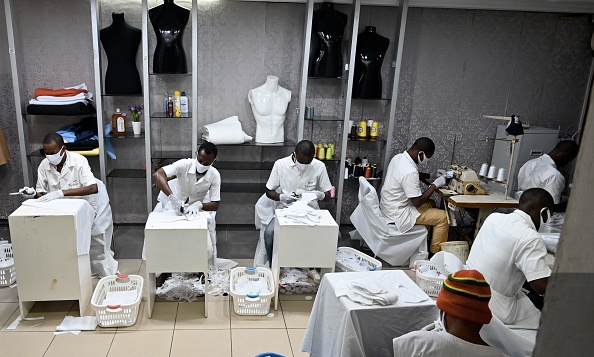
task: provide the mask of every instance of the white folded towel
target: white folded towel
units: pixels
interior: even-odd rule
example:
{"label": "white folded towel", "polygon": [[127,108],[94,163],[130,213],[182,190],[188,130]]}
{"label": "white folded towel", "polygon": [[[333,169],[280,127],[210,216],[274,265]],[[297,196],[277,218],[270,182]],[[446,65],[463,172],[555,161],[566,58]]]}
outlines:
{"label": "white folded towel", "polygon": [[239,121],[237,116],[232,116],[221,121],[203,126],[203,130],[202,139],[215,144],[240,144],[246,142],[251,141],[253,138],[245,133],[242,129],[241,123]]}

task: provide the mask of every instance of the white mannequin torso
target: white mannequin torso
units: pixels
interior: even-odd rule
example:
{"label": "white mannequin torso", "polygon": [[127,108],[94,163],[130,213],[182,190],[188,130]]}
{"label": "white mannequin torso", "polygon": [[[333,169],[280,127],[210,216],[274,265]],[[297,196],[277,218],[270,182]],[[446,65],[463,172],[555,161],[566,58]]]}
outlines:
{"label": "white mannequin torso", "polygon": [[249,91],[248,96],[257,125],[255,141],[259,143],[276,143],[284,141],[284,126],[285,114],[289,103],[291,99],[291,91],[278,85],[278,77],[274,76],[268,76],[266,82],[262,85]]}

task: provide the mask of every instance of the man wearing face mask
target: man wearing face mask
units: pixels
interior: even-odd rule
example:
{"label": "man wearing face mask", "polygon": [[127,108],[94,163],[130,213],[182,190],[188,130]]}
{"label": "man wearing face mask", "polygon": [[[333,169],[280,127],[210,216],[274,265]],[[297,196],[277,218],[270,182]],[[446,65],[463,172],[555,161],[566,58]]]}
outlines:
{"label": "man wearing face mask", "polygon": [[[218,153],[216,145],[209,142],[206,142],[200,145],[196,159],[182,159],[171,164],[158,169],[153,176],[156,183],[163,193],[167,196],[168,202],[162,202],[166,209],[173,209],[178,215],[185,214],[196,214],[200,211],[217,211],[219,206],[220,196],[221,177],[217,169],[211,166],[214,162]],[[171,176],[177,176],[177,188],[175,194],[170,188],[166,178]],[[202,202],[208,192],[210,195],[210,202]]]}
{"label": "man wearing face mask", "polygon": [[[303,140],[296,145],[294,153],[288,157],[282,158],[276,161],[266,185],[266,196],[275,201],[279,201],[278,208],[285,208],[292,203],[300,199],[292,194],[294,193],[301,194],[305,192],[310,192],[315,193],[317,200],[310,201],[308,205],[315,209],[319,209],[318,201],[328,201],[330,198],[330,191],[332,187],[324,163],[314,158],[315,150],[313,143],[307,140]],[[265,229],[264,236],[266,251],[270,264],[272,256],[274,235],[274,217]],[[313,270],[310,274],[314,280],[319,280],[319,275]],[[280,189],[280,193],[276,191]]]}
{"label": "man wearing face mask", "polygon": [[430,249],[431,253],[436,253],[441,250],[440,243],[447,242],[449,226],[445,211],[437,209],[434,201],[429,198],[437,189],[446,185],[445,177],[440,176],[422,193],[420,186],[420,178],[429,178],[421,176],[417,166],[431,158],[435,151],[435,146],[432,140],[426,137],[421,137],[414,142],[410,149],[394,156],[390,162],[386,173],[385,180],[381,193],[380,210],[391,219],[401,233],[407,232],[416,224],[420,225],[433,226],[433,231]]}
{"label": "man wearing face mask", "polygon": [[466,264],[469,268],[479,270],[490,284],[492,292],[492,298],[489,305],[493,314],[499,318],[504,324],[520,326],[526,329],[537,329],[541,313],[521,290],[523,284],[527,281],[533,290],[540,295],[545,293],[551,271],[545,260],[547,252],[545,244],[538,232],[539,227],[545,224],[553,211],[554,201],[552,197],[546,190],[539,188],[533,188],[525,191],[520,198],[518,209],[509,214],[493,213],[486,219],[473,244]]}

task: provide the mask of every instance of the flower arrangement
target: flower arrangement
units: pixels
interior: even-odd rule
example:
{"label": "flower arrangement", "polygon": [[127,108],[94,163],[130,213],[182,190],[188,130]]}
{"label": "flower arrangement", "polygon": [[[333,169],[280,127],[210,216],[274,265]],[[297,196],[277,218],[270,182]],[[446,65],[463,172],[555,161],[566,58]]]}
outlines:
{"label": "flower arrangement", "polygon": [[142,115],[144,107],[143,105],[132,105],[127,108],[132,112],[133,120],[135,122],[140,122],[140,115]]}

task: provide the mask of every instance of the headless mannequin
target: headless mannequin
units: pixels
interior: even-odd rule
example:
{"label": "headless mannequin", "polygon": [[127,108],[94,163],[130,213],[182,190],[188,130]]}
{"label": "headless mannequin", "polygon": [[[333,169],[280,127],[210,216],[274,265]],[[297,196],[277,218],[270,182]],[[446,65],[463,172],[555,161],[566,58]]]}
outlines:
{"label": "headless mannequin", "polygon": [[389,39],[382,36],[376,33],[376,28],[368,25],[363,32],[358,35],[355,60],[353,98],[368,99],[381,99],[382,93],[381,67],[389,44]]}
{"label": "headless mannequin", "polygon": [[319,9],[315,10],[313,14],[312,35],[312,42],[310,54],[309,77],[315,77],[336,78],[342,76],[342,53],[341,48],[343,37],[343,33],[348,19],[347,15],[334,9],[334,4],[324,2]]}
{"label": "headless mannequin", "polygon": [[155,50],[153,61],[153,73],[187,73],[186,55],[182,43],[183,32],[190,16],[190,11],[173,3],[173,0],[164,0],[164,4],[155,7],[149,10],[149,17],[154,29],[157,39],[157,44]]}
{"label": "headless mannequin", "polygon": [[278,85],[278,77],[270,75],[264,84],[249,91],[248,96],[257,125],[256,132],[256,142],[261,143],[275,143],[284,142],[284,123],[286,111],[291,98],[291,91]]}
{"label": "headless mannequin", "polygon": [[106,54],[108,61],[108,66],[105,79],[105,93],[110,94],[125,95],[138,94],[142,93],[140,77],[136,65],[136,56],[139,44],[141,40],[141,30],[126,24],[123,13],[113,13],[112,16],[113,21],[111,25],[101,30],[100,31],[100,39]]}

